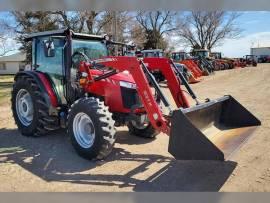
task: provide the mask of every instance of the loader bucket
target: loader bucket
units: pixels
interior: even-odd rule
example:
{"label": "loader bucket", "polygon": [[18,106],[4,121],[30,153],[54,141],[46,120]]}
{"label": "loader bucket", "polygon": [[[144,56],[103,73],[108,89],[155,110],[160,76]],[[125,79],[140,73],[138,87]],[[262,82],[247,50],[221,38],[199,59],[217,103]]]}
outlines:
{"label": "loader bucket", "polygon": [[229,156],[241,146],[253,133],[257,126],[261,125],[261,122],[231,96],[224,96],[224,97],[201,104],[190,108],[175,110],[172,115],[171,122],[171,128],[168,151],[177,159],[184,160],[227,160]]}

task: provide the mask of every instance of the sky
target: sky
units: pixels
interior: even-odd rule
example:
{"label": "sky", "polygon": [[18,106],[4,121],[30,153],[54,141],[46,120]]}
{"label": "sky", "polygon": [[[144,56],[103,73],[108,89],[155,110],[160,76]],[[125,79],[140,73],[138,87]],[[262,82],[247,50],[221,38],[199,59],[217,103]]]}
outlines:
{"label": "sky", "polygon": [[[250,54],[250,47],[261,47],[270,46],[270,11],[247,11],[245,12],[239,12],[240,16],[235,22],[239,27],[242,31],[241,35],[236,39],[226,39],[220,46],[213,48],[214,49],[211,51],[222,52],[223,56],[230,57],[242,57],[245,55]],[[191,47],[180,46],[174,50],[177,51],[184,50],[189,51]],[[171,41],[177,41],[177,37]]]}
{"label": "sky", "polygon": [[243,31],[238,39],[232,40],[225,40],[222,46],[214,48],[213,50],[222,52],[225,56],[232,57],[241,57],[247,54],[250,54],[250,47],[263,47],[270,46],[270,11],[258,11],[256,12],[243,12],[237,20],[237,22]]}
{"label": "sky", "polygon": [[[250,53],[250,47],[261,47],[270,46],[270,11],[245,11],[247,12],[241,12],[240,16],[236,22],[243,31],[240,37],[236,39],[229,39],[225,40],[223,44],[218,47],[216,47],[212,50],[215,51],[222,52],[224,56],[231,57],[241,57],[245,55]],[[14,23],[12,19],[8,19],[7,12],[0,12],[0,20],[5,19],[6,21],[10,21],[10,23]],[[9,38],[8,46],[14,47],[18,47],[15,41]],[[181,50],[182,49],[188,50],[189,48],[180,46]],[[1,32],[1,25],[0,30]]]}

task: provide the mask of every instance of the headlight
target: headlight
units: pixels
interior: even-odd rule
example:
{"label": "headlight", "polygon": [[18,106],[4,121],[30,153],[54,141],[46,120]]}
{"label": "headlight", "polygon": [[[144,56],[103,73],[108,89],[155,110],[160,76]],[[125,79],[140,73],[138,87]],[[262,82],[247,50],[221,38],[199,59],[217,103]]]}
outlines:
{"label": "headlight", "polygon": [[136,84],[124,81],[120,81],[120,86],[123,87],[132,89],[136,89]]}

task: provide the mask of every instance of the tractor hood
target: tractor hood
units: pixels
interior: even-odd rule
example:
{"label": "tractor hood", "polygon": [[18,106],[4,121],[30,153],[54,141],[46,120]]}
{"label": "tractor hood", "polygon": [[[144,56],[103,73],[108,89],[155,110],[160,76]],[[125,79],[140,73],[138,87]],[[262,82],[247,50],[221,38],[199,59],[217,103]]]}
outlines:
{"label": "tractor hood", "polygon": [[132,83],[136,84],[135,83],[135,82],[131,74],[127,71],[125,72],[126,71],[122,72],[121,72],[117,74],[110,77],[112,79],[118,81],[124,81]]}
{"label": "tractor hood", "polygon": [[[111,79],[115,81],[123,81],[131,83],[134,83],[135,85],[135,82],[132,76],[128,71],[123,71],[125,72],[121,72],[109,77],[109,79]],[[103,71],[97,70],[91,70],[91,72],[93,75],[98,76],[104,74]]]}

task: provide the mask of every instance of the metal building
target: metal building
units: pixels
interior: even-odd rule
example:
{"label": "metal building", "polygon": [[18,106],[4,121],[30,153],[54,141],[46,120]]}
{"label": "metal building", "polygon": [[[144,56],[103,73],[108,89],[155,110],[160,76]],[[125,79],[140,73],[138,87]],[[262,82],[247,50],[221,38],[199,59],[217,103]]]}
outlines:
{"label": "metal building", "polygon": [[270,47],[259,47],[257,48],[251,48],[250,53],[251,55],[255,55],[257,59],[258,58],[262,56],[270,56]]}

